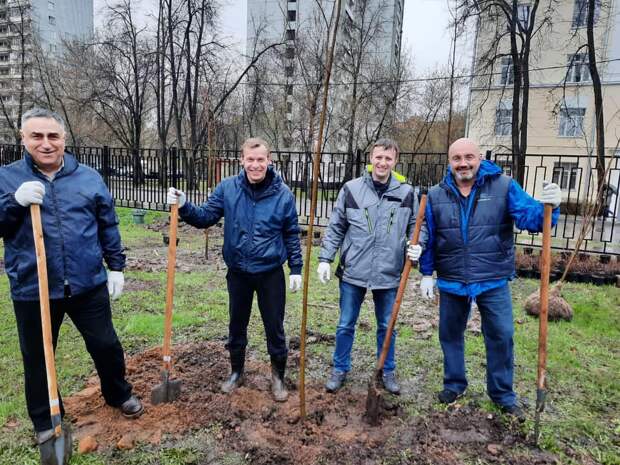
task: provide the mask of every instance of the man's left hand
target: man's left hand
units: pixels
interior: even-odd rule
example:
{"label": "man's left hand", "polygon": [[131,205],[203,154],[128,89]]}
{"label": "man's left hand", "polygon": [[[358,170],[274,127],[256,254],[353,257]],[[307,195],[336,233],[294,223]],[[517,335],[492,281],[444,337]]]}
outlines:
{"label": "man's left hand", "polygon": [[302,281],[302,276],[300,275],[290,275],[289,280],[289,289],[293,292],[295,292],[301,289]]}
{"label": "man's left hand", "polygon": [[543,186],[542,193],[538,199],[541,203],[545,204],[549,204],[556,208],[560,206],[562,198],[562,193],[560,188],[556,183],[551,183],[543,182]]}
{"label": "man's left hand", "polygon": [[120,297],[122,293],[124,285],[124,277],[123,272],[119,271],[109,271],[107,285],[109,294],[111,299],[115,300]]}

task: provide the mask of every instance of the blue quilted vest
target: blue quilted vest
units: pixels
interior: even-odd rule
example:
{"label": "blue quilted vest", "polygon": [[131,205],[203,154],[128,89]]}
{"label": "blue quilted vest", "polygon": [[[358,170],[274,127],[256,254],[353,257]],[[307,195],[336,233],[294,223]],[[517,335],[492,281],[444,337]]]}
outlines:
{"label": "blue quilted vest", "polygon": [[[466,283],[472,283],[495,279],[508,278],[514,275],[514,247],[513,220],[508,211],[507,204],[507,196],[511,179],[504,175],[486,176],[484,183],[477,186],[469,215],[461,215],[461,203],[455,192],[443,181],[430,189],[429,196],[435,227],[435,268],[439,278]],[[462,226],[463,216],[466,224]]]}

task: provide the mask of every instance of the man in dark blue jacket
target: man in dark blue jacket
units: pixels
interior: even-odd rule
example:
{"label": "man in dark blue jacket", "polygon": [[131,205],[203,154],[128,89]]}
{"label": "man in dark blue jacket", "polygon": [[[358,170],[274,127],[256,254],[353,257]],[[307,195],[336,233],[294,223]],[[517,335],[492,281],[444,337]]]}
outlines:
{"label": "man in dark blue jacket", "polygon": [[440,402],[450,404],[463,395],[467,386],[464,352],[464,335],[472,301],[475,300],[480,311],[487,358],[487,392],[491,399],[505,412],[522,420],[524,416],[513,388],[513,338],[514,330],[510,289],[508,283],[514,276],[514,243],[513,226],[532,232],[541,232],[543,223],[543,203],[554,205],[553,224],[558,221],[561,190],[556,184],[545,184],[539,202],[528,195],[514,180],[502,174],[502,170],[490,161],[483,161],[477,144],[468,139],[459,139],[448,149],[449,169],[443,181],[430,189],[425,215],[428,241],[420,260],[420,269],[423,275],[421,286],[422,296],[430,298],[433,294],[433,271],[437,272],[440,301],[439,337],[444,356],[444,388],[438,395]]}
{"label": "man in dark blue jacket", "polygon": [[[125,260],[112,199],[100,175],[94,170],[78,163],[73,156],[65,152],[65,132],[63,119],[53,112],[35,107],[23,114],[21,134],[25,150],[22,159],[0,169],[0,232],[5,248],[5,270],[9,278],[24,366],[27,407],[40,445],[50,439],[52,434],[42,338],[36,257],[29,205],[40,204],[46,252],[53,340],[56,347],[59,330],[65,314],[69,316],[82,335],[100,377],[102,394],[109,405],[119,408],[125,417],[136,417],[142,413],[142,404],[132,393],[132,387],[125,379],[124,353],[112,324],[109,297],[117,298],[123,290]],[[108,264],[108,274],[103,265],[103,260]]]}
{"label": "man in dark blue jacket", "polygon": [[225,216],[223,254],[228,270],[226,275],[229,295],[229,333],[227,347],[230,353],[231,375],[222,385],[222,391],[229,393],[242,384],[247,338],[247,332],[254,292],[257,294],[258,304],[265,329],[268,349],[272,365],[272,392],[276,401],[286,401],[288,394],[284,385],[284,376],[288,354],[283,323],[285,310],[285,290],[283,264],[287,259],[290,270],[290,289],[294,292],[301,288],[301,275],[302,263],[297,213],[293,194],[272,167],[268,144],[260,138],[249,138],[243,145],[241,151],[241,164],[243,168],[239,175],[225,179],[216,188],[205,204],[199,207],[187,202],[183,192],[170,187],[168,195],[168,204],[178,203],[180,216],[187,223],[200,228],[208,228]]}

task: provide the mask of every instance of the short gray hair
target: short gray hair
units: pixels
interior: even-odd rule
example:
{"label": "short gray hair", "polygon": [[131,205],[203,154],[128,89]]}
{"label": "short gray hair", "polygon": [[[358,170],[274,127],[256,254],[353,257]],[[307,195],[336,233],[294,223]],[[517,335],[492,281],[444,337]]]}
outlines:
{"label": "short gray hair", "polygon": [[380,138],[373,144],[371,152],[377,147],[381,147],[386,150],[394,149],[396,155],[398,156],[400,152],[400,150],[398,144],[395,140],[387,138]]}
{"label": "short gray hair", "polygon": [[23,127],[26,121],[33,118],[45,118],[54,119],[57,123],[58,121],[64,132],[65,128],[65,124],[64,120],[57,112],[47,109],[39,107],[34,107],[27,111],[22,115],[21,122],[21,126]]}

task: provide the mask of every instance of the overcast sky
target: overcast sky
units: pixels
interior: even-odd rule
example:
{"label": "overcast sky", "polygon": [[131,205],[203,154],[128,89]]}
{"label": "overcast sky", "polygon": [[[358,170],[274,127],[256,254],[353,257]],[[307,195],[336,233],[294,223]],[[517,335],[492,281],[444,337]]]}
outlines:
{"label": "overcast sky", "polygon": [[[447,0],[405,0],[403,27],[403,52],[409,51],[414,57],[415,72],[417,77],[427,76],[437,65],[444,65],[448,63],[450,52],[450,32],[448,28],[450,17]],[[247,0],[220,0],[222,5],[221,13],[222,23],[222,32],[238,43],[242,50],[245,44],[245,35],[247,8]],[[457,65],[469,69],[471,60],[471,40],[463,40],[457,45],[458,54]],[[101,24],[101,7],[105,4],[105,0],[95,0],[95,25]],[[157,3],[152,0],[140,0],[141,11],[147,11],[146,5]]]}

